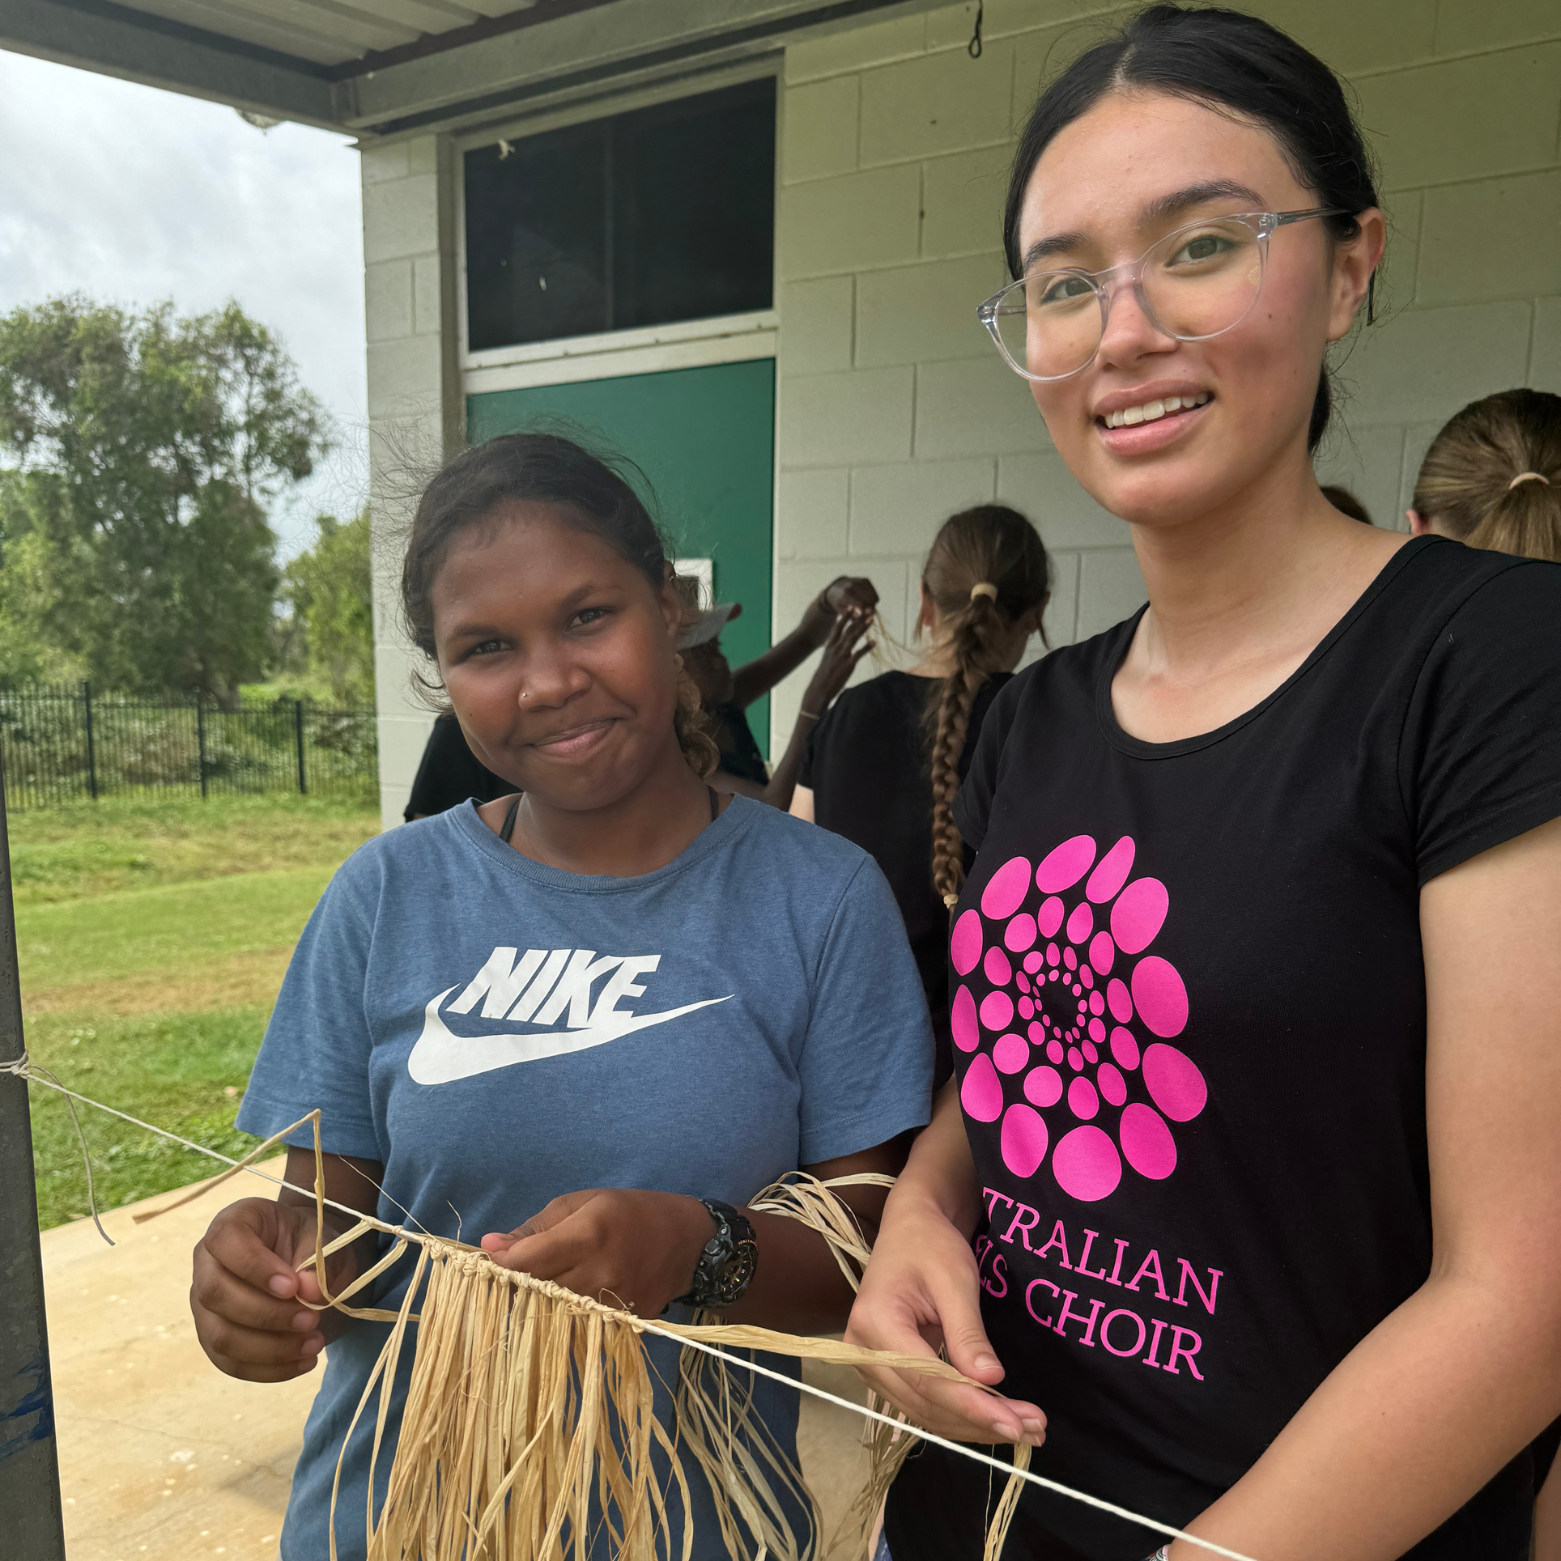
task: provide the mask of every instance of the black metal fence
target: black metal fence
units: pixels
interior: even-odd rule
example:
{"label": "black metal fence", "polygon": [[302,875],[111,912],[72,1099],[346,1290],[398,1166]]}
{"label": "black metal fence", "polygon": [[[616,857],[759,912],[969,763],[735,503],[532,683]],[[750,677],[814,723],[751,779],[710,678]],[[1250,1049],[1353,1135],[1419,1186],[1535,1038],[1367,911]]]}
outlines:
{"label": "black metal fence", "polygon": [[320,710],[299,702],[229,711],[194,702],[174,703],[101,693],[84,684],[74,688],[52,687],[0,690],[0,750],[8,803],[13,810],[38,808],[114,794],[152,790],[202,796],[241,793],[287,792],[373,800],[377,793],[377,745],[373,710]]}

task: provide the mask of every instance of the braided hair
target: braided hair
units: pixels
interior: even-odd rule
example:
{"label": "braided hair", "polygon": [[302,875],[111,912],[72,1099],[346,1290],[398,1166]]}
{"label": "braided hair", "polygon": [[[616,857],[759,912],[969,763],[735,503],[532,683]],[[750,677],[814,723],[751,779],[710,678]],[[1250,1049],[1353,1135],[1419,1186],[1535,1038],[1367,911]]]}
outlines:
{"label": "braided hair", "polygon": [[1045,605],[1050,589],[1049,559],[1035,527],[1018,511],[996,504],[973,507],[946,520],[932,544],[922,576],[922,587],[938,612],[938,633],[953,664],[950,674],[934,685],[927,713],[933,805],[932,874],[935,888],[951,910],[963,883],[963,841],[951,815],[971,712],[982,683],[999,668],[1001,653],[1019,619]]}

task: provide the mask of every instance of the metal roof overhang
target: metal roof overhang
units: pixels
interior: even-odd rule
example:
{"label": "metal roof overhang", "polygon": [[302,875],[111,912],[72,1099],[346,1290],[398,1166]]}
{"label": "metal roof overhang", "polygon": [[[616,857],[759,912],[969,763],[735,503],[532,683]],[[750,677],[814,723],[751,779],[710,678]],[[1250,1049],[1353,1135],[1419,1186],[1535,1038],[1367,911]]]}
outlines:
{"label": "metal roof overhang", "polygon": [[[333,129],[371,140],[437,130],[469,130],[534,109],[691,74],[775,50],[781,39],[929,9],[945,0],[144,0],[0,0],[0,47],[234,106],[248,113]],[[419,32],[416,24],[442,18],[457,24]]]}

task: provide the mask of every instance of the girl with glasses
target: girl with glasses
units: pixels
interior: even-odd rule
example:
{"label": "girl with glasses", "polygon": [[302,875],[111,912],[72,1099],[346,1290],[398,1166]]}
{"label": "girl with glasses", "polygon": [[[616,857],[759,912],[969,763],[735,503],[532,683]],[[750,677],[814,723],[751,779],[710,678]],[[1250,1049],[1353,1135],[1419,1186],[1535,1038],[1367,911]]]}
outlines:
{"label": "girl with glasses", "polygon": [[[957,1072],[890,1199],[848,1336],[863,1345],[947,1354],[992,1393],[883,1374],[876,1385],[920,1424],[968,1443],[1027,1442],[1037,1471],[1265,1561],[1524,1558],[1533,1502],[1531,1442],[1561,1409],[1561,639],[1561,572],[1549,565],[1362,527],[1328,504],[1311,466],[1330,414],[1326,356],[1368,304],[1385,237],[1368,155],[1333,73],[1272,26],[1229,11],[1157,5],[1067,67],[1040,98],[1018,145],[1004,231],[1013,282],[980,315],[1033,394],[1051,439],[1085,490],[1131,526],[1150,601],[1132,620],[1021,672],[993,701],[953,817],[976,857],[952,916],[950,1024]],[[1002,1481],[930,1446],[908,1460],[888,1500],[884,1535],[894,1561],[976,1558]],[[1157,1542],[1138,1526],[1026,1486],[1004,1554],[1012,1561],[1139,1561]],[[1180,1541],[1162,1552],[1182,1561],[1207,1553]]]}

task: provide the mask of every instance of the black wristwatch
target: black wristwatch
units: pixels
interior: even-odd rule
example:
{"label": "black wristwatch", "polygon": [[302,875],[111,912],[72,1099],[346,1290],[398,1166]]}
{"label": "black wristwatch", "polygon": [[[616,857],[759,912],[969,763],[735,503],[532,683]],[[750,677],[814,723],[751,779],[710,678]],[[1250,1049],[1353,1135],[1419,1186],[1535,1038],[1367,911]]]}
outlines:
{"label": "black wristwatch", "polygon": [[734,1207],[718,1200],[700,1199],[718,1228],[705,1245],[696,1266],[692,1287],[688,1293],[677,1298],[677,1302],[699,1308],[725,1307],[734,1304],[746,1291],[757,1271],[758,1249],[752,1223]]}

